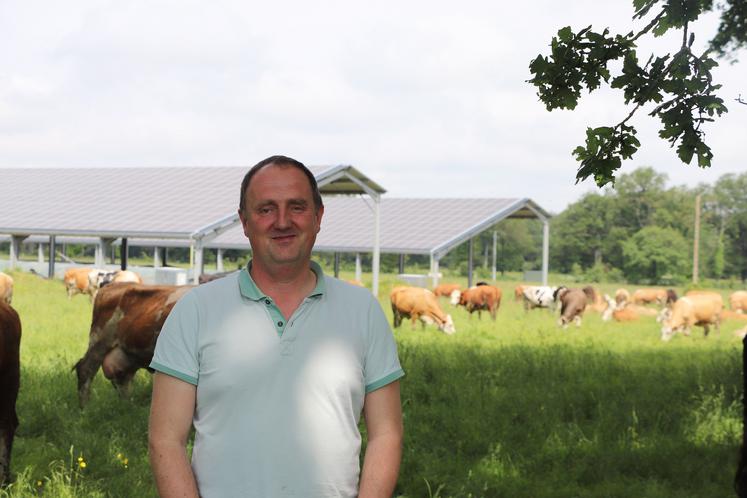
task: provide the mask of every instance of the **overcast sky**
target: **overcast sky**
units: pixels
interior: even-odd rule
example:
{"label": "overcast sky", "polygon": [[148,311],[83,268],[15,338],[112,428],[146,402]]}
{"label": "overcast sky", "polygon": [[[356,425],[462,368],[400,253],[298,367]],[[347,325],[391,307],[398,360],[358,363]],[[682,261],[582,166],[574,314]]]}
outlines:
{"label": "overcast sky", "polygon": [[[587,96],[577,110],[547,112],[528,83],[530,59],[546,52],[552,36],[562,26],[610,28],[623,32],[642,25],[632,23],[632,0],[578,1],[528,0],[524,2],[452,1],[304,2],[189,1],[74,1],[0,0],[0,167],[251,165],[272,154],[287,154],[308,164],[352,164],[383,186],[392,197],[529,197],[555,213],[595,186],[590,181],[574,186],[577,165],[570,151],[583,142],[585,127],[615,124],[628,114],[618,91]],[[747,51],[740,65],[722,61],[715,74],[730,113],[705,129],[715,157],[710,171],[684,165],[656,134],[657,125],[641,111],[635,121],[643,147],[622,172],[647,164],[668,175],[672,185],[712,182],[724,173],[746,171],[747,107],[733,101],[740,94],[747,97]],[[696,47],[702,47],[716,29],[714,15],[695,26]],[[654,45],[676,51],[680,34],[641,46],[638,59],[645,59]]]}

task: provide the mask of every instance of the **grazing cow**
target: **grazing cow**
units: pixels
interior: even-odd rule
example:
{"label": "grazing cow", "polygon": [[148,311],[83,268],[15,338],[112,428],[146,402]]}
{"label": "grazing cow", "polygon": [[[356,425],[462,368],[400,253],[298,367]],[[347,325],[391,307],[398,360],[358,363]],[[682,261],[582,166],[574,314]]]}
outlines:
{"label": "grazing cow", "polygon": [[434,295],[438,297],[444,296],[446,297],[450,297],[454,290],[461,290],[460,285],[452,283],[443,283],[436,286],[433,290]]}
{"label": "grazing cow", "polygon": [[502,291],[494,286],[486,285],[481,285],[467,289],[461,293],[459,304],[465,307],[471,316],[474,311],[478,311],[478,318],[481,318],[481,310],[487,310],[490,314],[494,322],[496,318],[496,313],[500,305],[502,295]]}
{"label": "grazing cow", "polygon": [[19,317],[15,310],[4,302],[0,300],[0,484],[9,481],[11,452],[14,437],[18,422],[16,410],[16,401],[19,389],[20,369],[20,361],[19,350],[21,335],[21,325]]}
{"label": "grazing cow", "polygon": [[169,313],[179,298],[189,290],[192,286],[155,286],[127,283],[114,283],[101,288],[94,303],[88,348],[85,354],[73,367],[77,374],[79,403],[82,408],[90,398],[90,383],[100,367],[122,397],[129,395],[129,385],[137,370],[141,368],[147,368],[152,358],[157,337]]}
{"label": "grazing cow", "polygon": [[101,270],[95,270],[90,272],[88,276],[89,280],[89,288],[92,297],[94,300],[100,288],[111,283],[136,283],[141,284],[144,282],[138,273],[128,270],[105,271]]}
{"label": "grazing cow", "polygon": [[629,302],[630,300],[630,295],[629,291],[623,288],[620,288],[616,290],[615,295],[615,300],[618,305]]}
{"label": "grazing cow", "polygon": [[561,307],[561,315],[557,323],[565,329],[570,322],[574,321],[577,327],[580,327],[583,314],[586,308],[588,300],[587,293],[580,289],[571,289],[561,286],[556,289],[554,296],[555,301],[559,302]]}
{"label": "grazing cow", "polygon": [[424,328],[426,323],[435,323],[441,331],[447,334],[451,334],[455,333],[455,329],[453,321],[450,315],[444,313],[439,306],[438,300],[434,294],[430,290],[417,287],[409,287],[402,286],[393,288],[390,294],[390,298],[393,315],[393,325],[396,329],[401,324],[403,317],[407,317],[411,318],[413,330],[417,320],[420,319]]}
{"label": "grazing cow", "polygon": [[0,301],[4,302],[9,305],[11,304],[13,293],[13,288],[14,282],[11,276],[0,271]]}
{"label": "grazing cow", "polygon": [[554,308],[555,304],[554,295],[558,287],[542,286],[526,286],[523,291],[523,301],[525,311],[536,308]]}
{"label": "grazing cow", "polygon": [[514,301],[517,302],[522,300],[523,298],[523,293],[524,289],[528,286],[521,284],[514,287]]}
{"label": "grazing cow", "polygon": [[743,313],[747,312],[747,291],[736,291],[730,295],[729,300],[731,310],[738,313]]}
{"label": "grazing cow", "polygon": [[703,326],[705,337],[709,332],[709,326],[713,324],[718,332],[720,326],[721,314],[723,307],[723,300],[720,294],[714,293],[704,293],[700,294],[687,295],[677,300],[672,308],[671,316],[663,322],[661,340],[666,341],[670,340],[674,333],[681,332],[689,337],[691,327],[695,325]]}
{"label": "grazing cow", "polygon": [[650,288],[648,289],[638,289],[631,295],[631,303],[639,305],[644,304],[655,303],[664,306],[667,300],[667,290],[660,288]]}
{"label": "grazing cow", "polygon": [[105,272],[105,270],[86,268],[71,268],[65,271],[63,280],[67,291],[68,297],[70,299],[76,294],[88,294],[93,302],[93,295],[90,284],[89,273]]}

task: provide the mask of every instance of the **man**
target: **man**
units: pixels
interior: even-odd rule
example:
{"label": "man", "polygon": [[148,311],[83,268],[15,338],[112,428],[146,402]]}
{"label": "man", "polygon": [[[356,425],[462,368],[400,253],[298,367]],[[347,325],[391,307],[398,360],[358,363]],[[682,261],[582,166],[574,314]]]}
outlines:
{"label": "man", "polygon": [[[309,257],[325,210],[313,175],[301,162],[275,155],[255,165],[242,181],[239,214],[245,234],[249,239],[254,257],[243,271],[192,289],[175,305],[160,334],[151,366],[155,370],[149,432],[150,458],[160,496],[247,497],[391,497],[399,469],[403,431],[398,380],[403,374],[390,328],[377,300],[366,290],[326,276]],[[369,438],[359,482],[360,435],[357,424],[362,409]],[[187,457],[186,444],[192,424],[196,430],[191,465]]]}

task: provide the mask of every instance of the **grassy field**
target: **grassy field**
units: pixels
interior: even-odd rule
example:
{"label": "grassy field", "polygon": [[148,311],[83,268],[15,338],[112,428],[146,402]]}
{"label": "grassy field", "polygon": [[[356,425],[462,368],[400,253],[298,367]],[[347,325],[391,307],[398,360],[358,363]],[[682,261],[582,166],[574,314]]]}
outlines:
{"label": "grassy field", "polygon": [[[404,497],[733,497],[731,486],[741,434],[741,343],[731,332],[745,323],[725,322],[720,333],[705,339],[698,328],[691,337],[676,336],[669,344],[660,342],[658,324],[650,318],[631,324],[603,323],[597,315],[586,316],[582,328],[559,329],[551,312],[537,310],[527,313],[512,298],[512,283],[501,284],[506,297],[494,323],[484,314],[481,321],[443,303],[453,316],[458,332],[449,337],[432,328],[411,330],[408,320],[395,332],[406,377],[401,382],[406,431],[404,455],[397,495]],[[68,302],[61,282],[49,282],[27,274],[15,273],[14,306],[22,317],[22,384],[18,402],[20,425],[13,452],[12,469],[16,479],[0,496],[155,497],[147,456],[146,432],[151,379],[144,370],[137,375],[131,400],[121,400],[100,373],[95,380],[91,402],[82,412],[77,405],[75,376],[70,368],[85,352],[92,305],[81,295]],[[382,297],[396,283],[391,275],[382,277]],[[391,314],[386,298],[381,301],[387,314]]]}

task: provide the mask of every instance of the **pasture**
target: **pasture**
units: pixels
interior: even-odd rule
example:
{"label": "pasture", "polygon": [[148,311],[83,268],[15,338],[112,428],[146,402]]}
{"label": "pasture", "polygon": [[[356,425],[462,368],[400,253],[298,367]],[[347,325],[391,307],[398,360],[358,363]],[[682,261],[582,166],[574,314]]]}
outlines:
{"label": "pasture", "polygon": [[[651,318],[628,324],[602,322],[598,314],[586,314],[582,328],[558,329],[555,315],[542,309],[525,313],[519,303],[514,303],[511,282],[500,285],[505,295],[495,323],[484,313],[481,321],[441,300],[442,308],[453,316],[458,333],[448,337],[432,327],[411,329],[407,319],[395,334],[406,375],[401,384],[406,437],[397,494],[402,497],[714,497],[733,496],[732,485],[741,433],[741,342],[731,333],[746,322],[725,322],[720,333],[706,339],[697,327],[691,337],[676,336],[669,344],[660,342],[659,325]],[[156,497],[148,463],[146,438],[151,379],[143,370],[136,377],[131,400],[121,400],[100,372],[95,379],[90,403],[82,411],[78,408],[75,376],[70,367],[85,353],[92,308],[85,296],[68,301],[60,281],[49,282],[29,274],[13,273],[17,285],[13,303],[23,323],[21,389],[18,402],[19,424],[11,464],[15,482],[0,492],[0,496]],[[387,291],[397,283],[392,276],[383,276],[381,293],[383,310],[391,317]]]}

